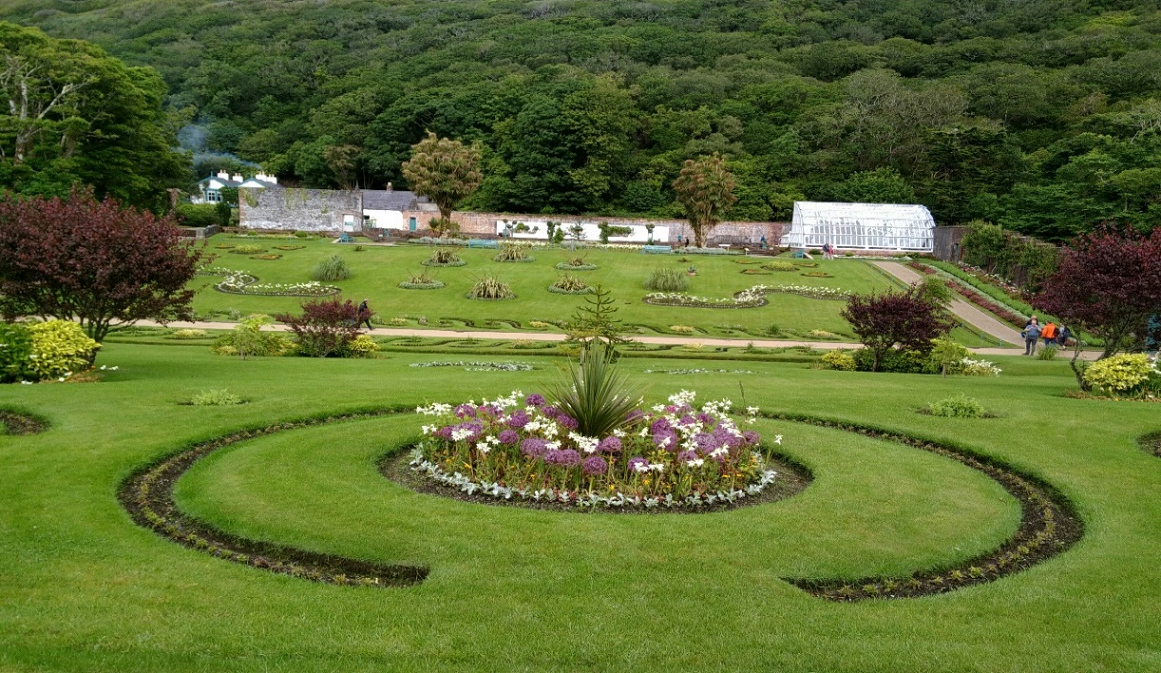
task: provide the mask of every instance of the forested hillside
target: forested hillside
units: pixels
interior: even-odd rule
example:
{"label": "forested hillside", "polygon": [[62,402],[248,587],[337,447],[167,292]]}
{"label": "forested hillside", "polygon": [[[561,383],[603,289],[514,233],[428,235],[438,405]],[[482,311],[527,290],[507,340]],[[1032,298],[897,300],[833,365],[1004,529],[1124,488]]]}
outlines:
{"label": "forested hillside", "polygon": [[984,219],[1045,238],[1059,239],[1111,217],[1149,229],[1161,222],[1161,13],[1156,0],[851,0],[686,0],[394,1],[346,0],[7,0],[0,18],[40,27],[53,36],[91,40],[131,65],[152,65],[169,85],[169,105],[187,111],[194,123],[181,136],[211,152],[229,153],[308,186],[405,184],[399,165],[426,130],[483,145],[485,182],[467,206],[490,210],[618,214],[675,214],[671,184],[685,159],[715,151],[727,154],[740,183],[731,219],[786,218],[795,199],[918,201],[928,205],[942,224]]}

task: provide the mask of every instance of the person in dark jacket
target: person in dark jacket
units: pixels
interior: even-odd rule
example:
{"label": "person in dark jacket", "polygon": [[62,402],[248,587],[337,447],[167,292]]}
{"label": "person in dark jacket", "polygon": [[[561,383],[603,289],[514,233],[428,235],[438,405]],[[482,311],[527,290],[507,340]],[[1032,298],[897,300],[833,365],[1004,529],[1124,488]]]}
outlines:
{"label": "person in dark jacket", "polygon": [[359,305],[357,310],[358,310],[356,326],[360,326],[365,323],[368,329],[373,329],[369,319],[373,313],[369,308],[368,299],[365,298]]}

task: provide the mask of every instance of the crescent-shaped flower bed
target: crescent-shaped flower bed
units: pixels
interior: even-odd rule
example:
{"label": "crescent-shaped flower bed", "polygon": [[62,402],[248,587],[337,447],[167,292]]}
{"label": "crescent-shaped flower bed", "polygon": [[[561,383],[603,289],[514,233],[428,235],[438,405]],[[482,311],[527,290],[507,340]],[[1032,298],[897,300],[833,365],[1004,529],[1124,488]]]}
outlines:
{"label": "crescent-shaped flower bed", "polygon": [[842,300],[849,296],[849,292],[833,288],[812,286],[786,285],[769,286],[765,285],[756,285],[728,298],[710,298],[698,297],[682,293],[650,293],[644,297],[645,304],[699,308],[754,308],[767,304],[765,294],[780,293],[792,294],[817,299]]}
{"label": "crescent-shaped flower bed", "polygon": [[264,296],[318,297],[338,294],[341,290],[337,287],[322,284],[315,281],[288,284],[276,283],[258,283],[256,277],[245,272],[221,269],[206,269],[201,272],[202,275],[225,275],[225,279],[214,286],[217,291],[230,294]]}
{"label": "crescent-shaped flower bed", "polygon": [[439,289],[445,287],[445,283],[438,280],[433,280],[423,283],[418,283],[406,281],[398,283],[398,287],[403,289],[422,290]]}
{"label": "crescent-shaped flower bed", "polygon": [[562,262],[555,265],[554,268],[558,270],[571,271],[584,271],[595,270],[599,267],[595,264],[586,263],[578,264],[574,264],[567,262]]}
{"label": "crescent-shaped flower bed", "polygon": [[[696,510],[732,505],[758,495],[778,478],[760,452],[760,438],[757,432],[739,429],[730,415],[730,401],[713,401],[694,408],[695,393],[685,390],[670,397],[667,404],[630,412],[624,424],[602,437],[590,437],[577,433],[578,422],[541,395],[514,391],[510,395],[478,404],[471,402],[454,406],[438,403],[418,408],[416,412],[434,419],[421,427],[425,438],[414,450],[410,468],[433,481],[471,495],[481,495],[499,499],[551,503],[569,507],[635,509],[676,508]],[[752,422],[759,409],[750,407],[747,422]],[[781,444],[780,434],[773,443]]]}

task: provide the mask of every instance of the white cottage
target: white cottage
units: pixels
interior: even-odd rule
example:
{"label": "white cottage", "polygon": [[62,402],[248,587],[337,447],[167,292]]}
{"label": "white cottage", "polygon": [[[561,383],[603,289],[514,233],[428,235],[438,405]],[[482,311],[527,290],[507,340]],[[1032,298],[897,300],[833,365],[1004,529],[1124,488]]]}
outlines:
{"label": "white cottage", "polygon": [[222,201],[222,190],[228,188],[256,188],[263,189],[279,186],[277,177],[260,173],[248,179],[243,178],[241,174],[231,175],[223,170],[214,175],[204,178],[198,182],[199,192],[191,195],[191,202],[195,204],[208,203],[217,203]]}

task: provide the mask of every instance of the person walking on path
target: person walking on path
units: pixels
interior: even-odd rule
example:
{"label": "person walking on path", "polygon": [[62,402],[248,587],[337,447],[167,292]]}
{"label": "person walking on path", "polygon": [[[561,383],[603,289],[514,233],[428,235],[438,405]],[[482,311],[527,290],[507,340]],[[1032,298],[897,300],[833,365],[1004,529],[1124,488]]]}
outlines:
{"label": "person walking on path", "polygon": [[357,327],[365,323],[368,329],[373,329],[369,319],[373,313],[369,308],[368,299],[364,298],[357,308],[358,312],[356,322]]}
{"label": "person walking on path", "polygon": [[1047,348],[1053,346],[1058,333],[1058,328],[1054,322],[1050,321],[1044,325],[1041,331],[1041,336],[1044,341],[1044,347]]}
{"label": "person walking on path", "polygon": [[1041,328],[1036,317],[1032,316],[1029,322],[1025,328],[1022,334],[1025,340],[1026,346],[1026,351],[1024,355],[1030,356],[1035,354],[1037,343],[1041,333]]}

